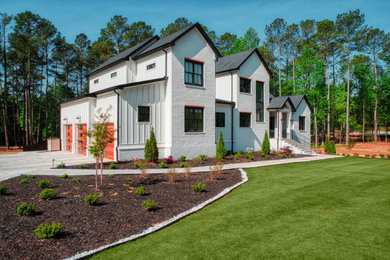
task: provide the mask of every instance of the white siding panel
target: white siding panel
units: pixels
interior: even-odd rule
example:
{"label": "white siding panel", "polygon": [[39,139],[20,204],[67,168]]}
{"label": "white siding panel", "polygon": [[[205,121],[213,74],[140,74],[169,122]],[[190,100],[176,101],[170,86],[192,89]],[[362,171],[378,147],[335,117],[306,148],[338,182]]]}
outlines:
{"label": "white siding panel", "polygon": [[[90,93],[104,89],[114,86],[127,83],[128,81],[128,76],[127,78],[128,70],[128,62],[124,62],[106,69],[103,71],[93,75],[89,77],[89,91]],[[111,78],[111,74],[113,73],[116,72],[118,76]],[[94,82],[96,78],[100,81],[96,84]]]}
{"label": "white siding panel", "polygon": [[[165,76],[165,53],[162,51],[155,53],[137,61],[137,75],[136,77],[137,81],[143,81],[157,78],[161,78]],[[149,69],[148,71],[147,66],[154,63],[155,63],[155,68]]]}

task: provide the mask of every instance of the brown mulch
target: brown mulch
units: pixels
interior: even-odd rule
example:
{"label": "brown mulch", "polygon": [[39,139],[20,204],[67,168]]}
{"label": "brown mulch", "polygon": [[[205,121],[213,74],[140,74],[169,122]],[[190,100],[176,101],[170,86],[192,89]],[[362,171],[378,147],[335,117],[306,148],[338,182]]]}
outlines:
{"label": "brown mulch", "polygon": [[[185,160],[190,163],[191,167],[205,166],[209,166],[216,165],[218,162],[215,157],[211,157],[202,162],[196,162],[193,160]],[[292,157],[286,156],[288,157],[282,157],[278,155],[271,154],[269,158],[261,157],[258,152],[253,152],[254,160],[252,161],[262,161],[282,159],[287,159]],[[229,155],[224,158],[223,164],[230,164],[246,162],[253,162],[246,158],[244,153],[239,160],[235,160],[233,155]],[[121,161],[115,163],[118,169],[137,169],[133,161]],[[153,169],[160,168],[159,165],[160,162],[164,161],[164,159],[160,159],[157,163],[148,163],[148,168]],[[176,160],[179,158],[175,158],[175,163],[168,163],[166,167],[171,167],[180,168],[180,161]],[[74,169],[81,169],[79,165],[66,165],[65,168]],[[84,169],[95,169],[95,163],[91,163],[89,164],[85,164],[86,168]],[[110,162],[103,162],[103,169],[110,169]],[[305,157],[310,155],[295,154],[295,157]],[[144,162],[146,160],[140,160]]]}
{"label": "brown mulch", "polygon": [[[175,184],[169,184],[163,175],[149,175],[145,178],[135,175],[117,175],[113,178],[104,175],[104,187],[101,191],[103,195],[98,206],[87,206],[84,201],[84,195],[94,193],[94,176],[80,176],[80,183],[71,182],[72,178],[62,179],[57,176],[38,176],[34,179],[29,179],[27,184],[19,184],[20,180],[27,176],[14,178],[0,182],[7,187],[7,193],[0,197],[0,259],[60,259],[72,256],[79,252],[91,250],[114,242],[120,239],[139,233],[148,228],[171,218],[216,195],[224,189],[241,181],[241,176],[239,170],[229,170],[222,173],[216,181],[209,180],[209,173],[194,173],[187,177],[180,175]],[[34,234],[34,230],[42,223],[50,223],[53,221],[65,224],[62,234],[58,238],[46,239],[40,239]],[[35,184],[42,179],[49,179],[51,183],[50,187],[57,190],[58,194],[56,199],[49,201],[39,199],[39,194],[42,190]],[[37,213],[33,216],[18,216],[16,211],[18,206],[26,201],[35,203]],[[157,210],[148,212],[142,208],[141,203],[150,198],[158,204]],[[201,180],[206,185],[205,192],[193,192],[191,185]],[[144,185],[148,195],[142,196],[135,194],[136,188]],[[126,177],[130,177],[132,181],[126,182]]]}

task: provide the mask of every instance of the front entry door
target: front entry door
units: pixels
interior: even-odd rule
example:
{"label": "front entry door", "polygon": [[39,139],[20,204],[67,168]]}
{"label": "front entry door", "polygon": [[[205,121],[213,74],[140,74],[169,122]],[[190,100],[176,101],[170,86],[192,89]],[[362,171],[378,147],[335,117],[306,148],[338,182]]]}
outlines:
{"label": "front entry door", "polygon": [[287,113],[282,113],[282,138],[287,138],[287,129],[288,125],[287,118]]}

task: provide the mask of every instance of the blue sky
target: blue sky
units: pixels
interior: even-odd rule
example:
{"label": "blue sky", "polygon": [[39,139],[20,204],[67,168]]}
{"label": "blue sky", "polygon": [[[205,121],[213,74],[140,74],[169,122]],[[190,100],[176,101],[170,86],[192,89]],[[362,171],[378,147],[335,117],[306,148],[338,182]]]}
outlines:
{"label": "blue sky", "polygon": [[276,18],[283,18],[289,23],[297,23],[305,19],[313,19],[317,20],[328,19],[335,19],[338,14],[359,8],[366,16],[366,24],[390,32],[390,0],[338,0],[314,1],[306,0],[284,1],[279,0],[237,1],[222,0],[214,1],[193,0],[189,1],[172,1],[166,0],[162,1],[146,0],[142,1],[124,0],[106,1],[98,0],[91,1],[79,0],[27,0],[23,1],[15,0],[1,0],[0,7],[0,12],[6,12],[10,15],[29,10],[51,21],[66,38],[69,42],[73,42],[76,35],[83,32],[93,41],[98,38],[100,31],[113,15],[121,15],[127,17],[129,23],[142,20],[156,28],[156,35],[163,28],[178,17],[186,17],[191,21],[203,24],[220,35],[226,32],[234,33],[240,36],[251,26],[259,33],[261,40],[265,39],[264,28]]}

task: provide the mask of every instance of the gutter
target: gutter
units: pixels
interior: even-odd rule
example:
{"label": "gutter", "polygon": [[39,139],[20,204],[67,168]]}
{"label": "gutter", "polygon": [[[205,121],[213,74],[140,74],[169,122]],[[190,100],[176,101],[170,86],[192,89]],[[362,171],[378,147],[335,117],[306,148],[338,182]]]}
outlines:
{"label": "gutter", "polygon": [[119,131],[119,120],[120,118],[119,114],[120,110],[120,96],[118,92],[117,92],[115,88],[113,91],[116,95],[117,93],[117,137],[116,154],[116,161],[119,161],[118,156],[119,154],[118,149],[120,140],[119,136],[120,138]]}

